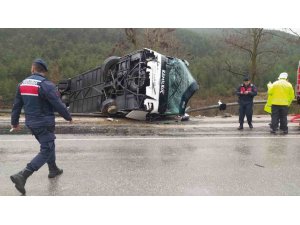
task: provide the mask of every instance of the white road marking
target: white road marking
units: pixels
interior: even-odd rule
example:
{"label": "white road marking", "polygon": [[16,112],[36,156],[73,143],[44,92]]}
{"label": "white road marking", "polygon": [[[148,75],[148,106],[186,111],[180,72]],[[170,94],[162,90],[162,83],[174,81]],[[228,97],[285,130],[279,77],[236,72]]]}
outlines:
{"label": "white road marking", "polygon": [[[208,139],[206,140],[213,139],[264,139],[299,139],[300,137],[299,135],[296,135],[292,136],[247,136],[243,137],[231,136],[217,136],[197,137],[129,137],[120,137],[100,138],[67,138],[65,139],[57,138],[56,141],[74,141],[72,142],[79,141],[114,141],[135,140],[193,140]],[[36,139],[7,139],[5,140],[0,140],[0,142],[36,142]]]}

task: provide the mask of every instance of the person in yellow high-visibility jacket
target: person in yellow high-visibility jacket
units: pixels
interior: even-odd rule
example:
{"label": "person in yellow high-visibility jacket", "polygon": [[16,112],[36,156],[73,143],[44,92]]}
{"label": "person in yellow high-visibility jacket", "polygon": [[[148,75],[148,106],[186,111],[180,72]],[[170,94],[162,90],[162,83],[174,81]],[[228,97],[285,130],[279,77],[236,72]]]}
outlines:
{"label": "person in yellow high-visibility jacket", "polygon": [[[272,110],[271,112],[271,106],[272,106],[271,102],[271,98],[268,94],[267,102],[264,107],[264,111],[270,114],[271,114]],[[267,85],[268,91],[270,89],[272,85],[271,80]]]}
{"label": "person in yellow high-visibility jacket", "polygon": [[[267,112],[271,117],[272,108],[271,108],[272,106],[271,101],[271,97],[268,95],[267,101],[264,107],[264,111]],[[269,90],[272,84],[272,83],[270,80],[269,83],[267,85],[268,90]],[[271,127],[271,121],[268,125]]]}
{"label": "person in yellow high-visibility jacket", "polygon": [[287,118],[289,106],[290,106],[295,96],[294,95],[294,90],[291,84],[287,81],[288,75],[285,71],[279,75],[279,76],[277,81],[272,84],[268,90],[268,98],[270,98],[271,108],[271,118],[272,116],[271,128],[270,132],[275,134],[278,128],[279,122],[280,124],[279,128],[282,132],[283,130],[283,134],[288,134]]}

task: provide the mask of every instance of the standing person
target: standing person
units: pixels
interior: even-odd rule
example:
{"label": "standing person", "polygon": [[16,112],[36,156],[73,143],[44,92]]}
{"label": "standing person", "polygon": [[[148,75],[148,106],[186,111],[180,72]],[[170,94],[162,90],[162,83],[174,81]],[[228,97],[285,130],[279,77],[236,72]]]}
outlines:
{"label": "standing person", "polygon": [[[267,101],[264,107],[264,111],[266,112],[271,116],[272,111],[271,106],[272,108],[271,99],[271,98],[268,94]],[[268,82],[267,86],[268,91],[271,87],[272,85],[272,83],[270,80],[269,83]],[[268,125],[271,127],[271,121]]]}
{"label": "standing person", "polygon": [[272,119],[271,124],[271,128],[270,132],[275,134],[279,124],[280,122],[280,130],[283,131],[283,134],[288,134],[287,118],[288,112],[289,107],[293,100],[295,96],[294,95],[294,90],[291,84],[287,81],[288,75],[285,71],[279,75],[279,76],[277,81],[273,83],[273,85],[269,88],[268,92],[268,96],[270,96],[271,100],[271,105],[272,105],[271,109],[272,113],[271,115]]}
{"label": "standing person", "polygon": [[54,111],[56,111],[66,120],[71,122],[72,118],[66,107],[62,102],[59,96],[59,94],[54,84],[46,78],[48,70],[47,64],[41,59],[37,59],[32,63],[31,70],[32,74],[20,83],[17,87],[16,96],[15,98],[11,116],[11,124],[12,130],[20,130],[19,121],[21,110],[24,106],[25,118],[25,124],[30,130],[40,144],[40,151],[27,165],[23,170],[18,173],[11,176],[10,177],[16,188],[20,192],[24,195],[26,193],[25,188],[25,184],[28,177],[33,174],[33,172],[37,171],[47,162],[49,169],[49,178],[53,178],[63,173],[63,170],[58,168],[56,164],[55,145],[55,136],[54,132],[55,128],[55,118]]}
{"label": "standing person", "polygon": [[246,114],[247,121],[250,129],[254,128],[253,127],[252,123],[253,105],[253,99],[257,94],[257,89],[254,84],[253,85],[248,77],[249,76],[245,76],[243,80],[243,84],[242,84],[237,88],[236,93],[238,95],[239,99],[238,98],[239,106],[239,121],[240,125],[237,130],[241,130],[243,129],[244,119]]}
{"label": "standing person", "polygon": [[[268,94],[267,101],[264,107],[264,111],[270,114],[271,116],[271,105],[272,107],[271,103],[271,99],[269,95]],[[269,81],[269,84],[268,82],[267,86],[268,91],[270,89],[272,85],[271,81]]]}

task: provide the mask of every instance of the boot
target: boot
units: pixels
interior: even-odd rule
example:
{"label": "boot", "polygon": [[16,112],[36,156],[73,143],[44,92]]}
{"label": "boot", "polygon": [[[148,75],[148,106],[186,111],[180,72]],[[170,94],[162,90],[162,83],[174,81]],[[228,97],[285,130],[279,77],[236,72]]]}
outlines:
{"label": "boot", "polygon": [[276,134],[276,130],[275,130],[271,128],[270,131],[271,134]]}
{"label": "boot", "polygon": [[51,164],[48,164],[49,170],[48,178],[53,178],[63,173],[63,170],[58,168],[55,162]]}
{"label": "boot", "polygon": [[243,130],[243,124],[239,124],[241,125],[236,129],[240,130]]}
{"label": "boot", "polygon": [[26,181],[29,176],[32,175],[33,171],[31,171],[25,168],[26,169],[24,169],[18,173],[11,176],[10,177],[11,181],[14,183],[17,190],[24,195],[25,195],[26,192],[25,187]]}

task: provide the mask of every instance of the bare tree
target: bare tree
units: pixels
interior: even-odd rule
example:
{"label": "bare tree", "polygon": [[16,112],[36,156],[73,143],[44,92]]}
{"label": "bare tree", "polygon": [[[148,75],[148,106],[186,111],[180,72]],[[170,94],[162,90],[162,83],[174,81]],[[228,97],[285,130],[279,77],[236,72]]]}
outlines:
{"label": "bare tree", "polygon": [[171,48],[175,48],[178,44],[172,36],[175,29],[170,28],[166,29],[161,29],[156,28],[152,29],[145,29],[144,34],[144,45],[148,46],[151,48],[156,49],[160,49],[164,51],[170,51]]}
{"label": "bare tree", "polygon": [[300,36],[299,32],[297,32],[293,29],[289,28],[288,30],[290,31],[288,32],[293,34],[293,37],[289,39],[289,41],[295,44],[300,44]]}
{"label": "bare tree", "polygon": [[125,33],[128,41],[133,44],[136,49],[137,46],[137,34],[136,29],[132,28],[125,28]]}
{"label": "bare tree", "polygon": [[125,28],[124,30],[125,38],[121,38],[115,45],[109,55],[121,55],[125,54],[129,51],[135,50],[143,48],[149,48],[158,51],[162,52],[164,54],[176,56],[181,57],[186,53],[182,48],[180,43],[177,39],[174,34],[175,29],[171,28],[167,28],[163,29],[159,28],[147,28],[143,29],[133,28]]}
{"label": "bare tree", "polygon": [[175,29],[171,28],[150,28],[140,29],[126,28],[125,30],[125,34],[127,39],[127,43],[132,44],[135,49],[140,48],[144,48],[144,47],[152,49],[157,51],[161,51],[166,54],[178,55],[182,51],[181,46],[179,42],[176,38],[174,34]]}
{"label": "bare tree", "polygon": [[299,38],[300,40],[300,36],[299,33],[290,28],[289,27],[289,31]]}
{"label": "bare tree", "polygon": [[[225,37],[225,41],[228,45],[244,52],[249,56],[249,62],[247,66],[252,81],[256,80],[258,76],[258,70],[259,64],[262,60],[262,55],[269,54],[273,54],[274,57],[281,53],[282,51],[280,46],[270,46],[266,44],[272,39],[275,34],[272,31],[261,28],[251,28],[247,29],[235,29],[232,33],[232,31]],[[228,60],[226,63],[227,68],[226,70],[231,73],[236,75],[240,75],[244,73],[244,71],[235,71],[234,67]],[[271,65],[275,61],[268,63]]]}

